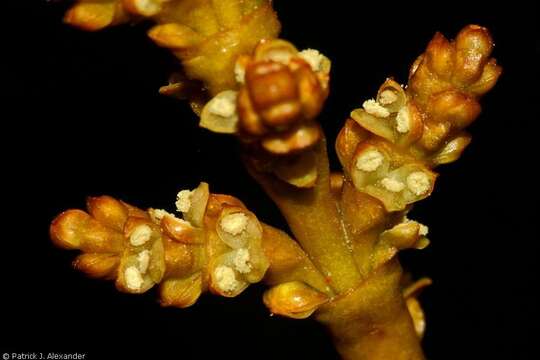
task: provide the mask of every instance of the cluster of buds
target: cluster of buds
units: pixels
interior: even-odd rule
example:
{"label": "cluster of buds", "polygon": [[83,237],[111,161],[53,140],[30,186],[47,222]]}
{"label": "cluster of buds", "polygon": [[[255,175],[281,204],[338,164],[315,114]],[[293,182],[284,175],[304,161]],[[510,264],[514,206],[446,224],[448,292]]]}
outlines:
{"label": "cluster of buds", "polygon": [[[195,0],[171,0],[164,5],[162,11],[153,18],[158,24],[149,30],[148,35],[157,45],[170,49],[173,53],[182,63],[182,69],[188,80],[177,83],[172,83],[172,88],[191,99],[192,95],[189,89],[185,89],[185,84],[189,84],[190,80],[195,80],[203,83],[204,89],[211,96],[215,95],[222,91],[236,88],[234,72],[235,61],[240,54],[251,53],[253,49],[261,39],[275,38],[280,31],[280,24],[269,0],[223,0],[217,1]],[[196,113],[200,110],[197,106]]]}
{"label": "cluster of buds", "polygon": [[236,198],[224,195],[210,194],[206,183],[201,183],[197,189],[180,191],[176,205],[183,215],[181,219],[163,210],[153,209],[145,211],[107,196],[89,198],[87,202],[88,213],[80,210],[69,210],[59,215],[51,224],[50,233],[54,243],[63,248],[83,251],[74,262],[74,266],[91,277],[115,280],[117,289],[130,293],[144,293],[155,285],[160,284],[161,303],[165,306],[187,307],[193,304],[206,289],[220,295],[230,297],[238,295],[250,284],[261,281],[269,265],[262,247],[262,226],[254,215]]}
{"label": "cluster of buds", "polygon": [[454,41],[448,41],[442,34],[437,33],[429,44],[424,54],[420,55],[411,68],[409,76],[409,87],[408,92],[421,109],[424,115],[424,126],[422,136],[415,147],[420,156],[427,157],[433,166],[455,161],[470,141],[470,136],[462,130],[475,120],[481,111],[481,107],[478,101],[480,97],[493,88],[502,72],[495,59],[490,57],[494,45],[491,37],[487,29],[476,25],[470,25],[461,30]]}
{"label": "cluster of buds", "polygon": [[64,21],[69,24],[80,28],[87,31],[96,31],[107,27],[127,22],[134,19],[155,16],[163,9],[163,5],[171,0],[106,0],[96,1],[80,0],[66,13]]}
{"label": "cluster of buds", "polygon": [[425,53],[413,64],[409,79],[409,85],[406,89],[390,78],[381,86],[375,99],[364,101],[363,108],[354,110],[339,135],[336,144],[338,154],[347,174],[357,189],[381,201],[387,211],[401,211],[411,204],[430,195],[437,175],[430,170],[433,166],[456,161],[470,141],[470,136],[462,130],[480,114],[479,97],[494,85],[501,71],[494,59],[489,58],[493,45],[486,28],[472,25],[464,28],[452,43],[438,33],[430,43]]}
{"label": "cluster of buds", "polygon": [[128,292],[139,293],[146,291],[162,279],[165,271],[164,250],[159,231],[150,219],[147,213],[135,207],[107,196],[88,198],[87,203],[88,213],[80,210],[69,210],[59,215],[53,222],[50,228],[51,238],[57,246],[67,249],[77,249],[83,252],[74,262],[74,267],[92,277],[99,278],[114,279],[119,290]]}
{"label": "cluster of buds", "polygon": [[259,146],[267,152],[276,155],[286,155],[303,151],[315,145],[322,137],[321,129],[314,120],[321,110],[328,93],[330,62],[325,56],[312,49],[298,51],[291,43],[278,39],[261,41],[255,49],[252,56],[240,56],[235,63],[235,76],[240,87],[239,91],[229,90],[219,93],[207,103],[202,112],[200,125],[216,132],[238,134],[241,140],[247,144]]}

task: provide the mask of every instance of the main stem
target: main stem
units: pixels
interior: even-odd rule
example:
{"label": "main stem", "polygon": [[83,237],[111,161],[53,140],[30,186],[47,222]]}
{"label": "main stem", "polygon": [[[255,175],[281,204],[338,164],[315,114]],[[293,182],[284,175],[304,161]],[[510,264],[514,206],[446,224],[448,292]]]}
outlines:
{"label": "main stem", "polygon": [[[326,276],[330,285],[338,295],[316,312],[316,319],[324,324],[329,329],[336,347],[343,359],[350,360],[368,359],[372,360],[395,359],[400,360],[425,359],[401,290],[400,282],[402,271],[399,263],[396,258],[365,274],[360,273],[355,262],[346,230],[342,223],[342,218],[334,196],[330,191],[328,159],[326,149],[326,143],[323,139],[316,147],[318,177],[316,185],[310,189],[299,189],[248,167],[250,173],[277,205],[287,221],[296,238],[315,264]],[[365,254],[361,262],[368,262],[370,254]]]}
{"label": "main stem", "polygon": [[413,360],[424,359],[419,339],[415,332],[411,318],[404,301],[400,286],[402,271],[398,260],[394,259],[375,270],[369,278],[353,290],[337,297],[330,303],[319,309],[316,315],[317,320],[326,325],[330,331],[337,350],[344,360]]}
{"label": "main stem", "polygon": [[295,237],[319,269],[326,277],[329,286],[338,293],[342,293],[360,284],[361,279],[350,250],[340,216],[336,200],[330,190],[330,174],[325,141],[323,140],[315,148],[317,160],[318,179],[314,187],[306,189],[300,189],[279,180],[270,175],[260,173],[249,167],[250,173],[277,205],[287,221]]}

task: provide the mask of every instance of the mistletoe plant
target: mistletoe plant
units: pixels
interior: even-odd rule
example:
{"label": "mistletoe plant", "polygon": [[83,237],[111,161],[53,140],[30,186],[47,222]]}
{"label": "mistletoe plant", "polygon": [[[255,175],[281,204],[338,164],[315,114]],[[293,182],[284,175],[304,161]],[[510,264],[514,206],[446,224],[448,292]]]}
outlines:
{"label": "mistletoe plant", "polygon": [[167,48],[180,60],[182,67],[159,92],[187,100],[200,119],[199,126],[214,132],[234,135],[238,140],[247,171],[278,206],[295,238],[263,222],[239,200],[229,195],[212,193],[208,183],[178,193],[175,213],[161,209],[141,209],[106,195],[87,199],[87,210],[68,210],[60,214],[50,225],[51,238],[60,248],[81,250],[73,266],[91,277],[113,280],[119,291],[140,294],[158,286],[161,305],[183,308],[193,305],[203,292],[233,298],[258,281],[270,286],[262,298],[271,313],[297,319],[313,317],[330,329],[337,350],[344,359],[423,359],[420,343],[426,320],[416,296],[431,281],[426,278],[407,284],[402,279],[402,270],[396,255],[401,249],[428,247],[428,227],[406,216],[414,203],[431,195],[437,178],[435,167],[457,160],[472,138],[464,129],[480,114],[479,98],[494,86],[502,70],[490,56],[494,45],[486,28],[475,25],[465,26],[451,42],[438,32],[410,68],[407,85],[386,78],[376,94],[351,112],[334,143],[343,171],[331,173],[327,153],[327,141],[317,120],[329,92],[331,61],[316,49],[298,50],[293,44],[277,37],[281,27],[269,0],[80,0],[65,14],[66,23],[90,31],[147,18],[156,23],[147,34],[158,46]]}

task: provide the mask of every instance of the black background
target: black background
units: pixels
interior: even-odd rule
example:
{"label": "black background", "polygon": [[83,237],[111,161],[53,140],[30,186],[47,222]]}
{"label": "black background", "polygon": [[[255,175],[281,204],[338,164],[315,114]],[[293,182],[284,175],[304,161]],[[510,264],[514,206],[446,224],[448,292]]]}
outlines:
{"label": "black background", "polygon": [[[167,51],[155,47],[145,35],[148,24],[120,27],[96,33],[84,33],[62,24],[61,17],[70,2],[39,2],[11,1],[3,11],[3,97],[2,146],[4,209],[1,261],[1,289],[0,352],[85,352],[88,359],[121,358],[192,359],[220,358],[225,359],[338,359],[321,326],[311,320],[298,321],[270,316],[261,301],[263,286],[253,286],[234,300],[205,295],[191,309],[160,308],[153,291],[141,296],[119,294],[110,283],[87,279],[69,267],[75,254],[54,248],[48,239],[48,224],[57,213],[68,208],[82,208],[87,195],[109,194],[142,207],[171,208],[176,192],[207,180],[214,192],[230,193],[242,199],[263,220],[277,226],[286,227],[274,206],[243,170],[234,139],[196,128],[196,118],[185,103],[159,96],[157,90],[178,65]],[[403,253],[403,263],[416,277],[428,275],[435,283],[421,295],[429,322],[423,346],[430,359],[535,359],[539,355],[529,347],[538,334],[537,288],[538,196],[539,182],[536,125],[538,118],[538,46],[536,9],[514,2],[476,4],[448,2],[395,6],[389,3],[282,1],[274,2],[283,24],[282,36],[302,48],[318,48],[333,60],[331,94],[320,120],[330,140],[334,138],[349,111],[374,94],[387,75],[405,82],[408,67],[437,30],[453,38],[462,26],[472,22],[489,27],[496,42],[494,55],[505,70],[496,88],[484,98],[484,113],[470,129],[475,139],[459,162],[443,167],[434,194],[415,208],[412,217],[430,226],[431,246],[424,251]]]}

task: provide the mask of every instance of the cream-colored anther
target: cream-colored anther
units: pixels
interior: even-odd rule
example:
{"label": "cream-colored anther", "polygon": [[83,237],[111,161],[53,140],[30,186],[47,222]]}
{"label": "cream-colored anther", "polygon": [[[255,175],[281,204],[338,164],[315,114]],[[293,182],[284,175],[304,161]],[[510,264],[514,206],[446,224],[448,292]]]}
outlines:
{"label": "cream-colored anther", "polygon": [[178,212],[188,212],[191,207],[191,197],[192,191],[188,190],[181,190],[177,195],[177,200],[175,204]]}
{"label": "cream-colored anther", "polygon": [[161,8],[161,0],[133,0],[133,6],[138,14],[140,15],[147,16],[152,16],[160,12]]}
{"label": "cream-colored anther", "polygon": [[383,105],[388,105],[393,103],[398,99],[397,95],[394,91],[387,89],[388,90],[384,90],[379,96],[379,103]]}
{"label": "cream-colored anther", "polygon": [[127,287],[132,290],[140,290],[142,285],[144,281],[142,277],[141,273],[137,267],[135,266],[129,266],[125,271],[125,279]]}
{"label": "cream-colored anther", "polygon": [[403,223],[413,222],[418,224],[419,226],[419,232],[418,232],[420,236],[425,236],[428,234],[429,230],[428,226],[427,226],[416,221],[410,219],[405,215],[403,219]]}
{"label": "cream-colored anther", "polygon": [[364,101],[363,105],[362,105],[365,111],[370,114],[377,117],[384,118],[388,117],[391,113],[374,99],[370,99],[365,101]]}
{"label": "cream-colored anther", "polygon": [[229,117],[235,114],[236,110],[236,102],[231,99],[223,97],[215,97],[209,104],[209,110],[212,114],[224,117]]}
{"label": "cream-colored anther", "polygon": [[421,171],[417,171],[412,173],[408,175],[406,181],[408,189],[416,195],[419,196],[423,195],[428,192],[431,186],[430,181],[428,175]]}
{"label": "cream-colored anther", "polygon": [[168,215],[170,216],[174,216],[165,210],[161,209],[149,209],[148,212],[150,216],[153,221],[158,223],[162,220],[164,216]]}
{"label": "cream-colored anther", "polygon": [[147,272],[150,261],[150,251],[148,250],[143,250],[137,255],[138,267],[140,271],[141,274],[145,274]]}
{"label": "cream-colored anther", "polygon": [[387,190],[391,192],[396,192],[394,193],[400,192],[405,188],[405,184],[404,184],[398,180],[397,180],[390,178],[385,178],[381,180],[381,182],[382,186]]}
{"label": "cream-colored anther", "polygon": [[419,235],[422,236],[426,236],[428,234],[429,230],[428,226],[419,223]]}
{"label": "cream-colored anther", "polygon": [[382,164],[384,160],[384,156],[380,152],[376,150],[368,150],[360,155],[357,159],[355,165],[357,169],[362,171],[371,172],[377,170]]}
{"label": "cream-colored anther", "polygon": [[138,226],[132,231],[132,232],[129,238],[131,245],[135,246],[139,246],[143,245],[151,239],[152,234],[152,230],[149,225],[143,224]]}
{"label": "cream-colored anther", "polygon": [[233,269],[227,266],[222,265],[217,267],[214,271],[214,277],[217,286],[221,291],[226,292],[232,292],[236,290],[240,284],[236,278],[235,274]]}
{"label": "cream-colored anther", "polygon": [[250,255],[248,250],[246,249],[240,249],[236,250],[235,255],[233,260],[233,264],[236,270],[241,273],[244,274],[248,273],[252,270],[252,266],[250,262]]}
{"label": "cream-colored anther", "polygon": [[232,235],[237,235],[246,229],[247,225],[248,219],[246,215],[242,213],[235,213],[224,216],[221,220],[220,225],[221,229],[226,232]]}
{"label": "cream-colored anther", "polygon": [[245,74],[246,70],[244,65],[239,62],[236,62],[234,67],[234,71],[235,79],[239,84],[244,84],[245,82]]}
{"label": "cream-colored anther", "polygon": [[309,64],[311,68],[314,72],[318,72],[322,70],[322,64],[324,57],[318,50],[314,49],[306,49],[299,52],[298,55],[299,56]]}
{"label": "cream-colored anther", "polygon": [[271,51],[268,55],[269,60],[271,60],[282,64],[287,65],[289,64],[292,56],[293,56],[291,52],[287,51],[281,51],[277,50],[275,51]]}
{"label": "cream-colored anther", "polygon": [[217,133],[226,133],[231,134],[237,132],[237,124],[239,120],[237,110],[237,98],[238,92],[233,90],[224,90],[213,97],[202,109],[200,119],[199,126],[210,130]]}
{"label": "cream-colored anther", "polygon": [[409,132],[410,128],[410,114],[407,106],[405,104],[399,111],[396,117],[396,129],[398,132],[403,134]]}

